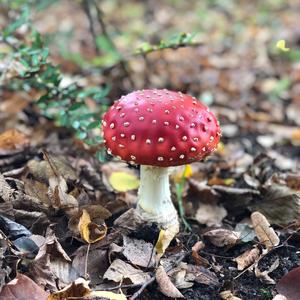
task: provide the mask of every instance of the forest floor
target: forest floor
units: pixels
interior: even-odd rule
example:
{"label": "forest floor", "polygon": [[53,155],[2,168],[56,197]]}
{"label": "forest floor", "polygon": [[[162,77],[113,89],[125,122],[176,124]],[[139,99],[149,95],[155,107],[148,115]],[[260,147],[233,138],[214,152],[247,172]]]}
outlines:
{"label": "forest floor", "polygon": [[[135,1],[103,1],[104,18],[119,50],[128,59],[126,69],[120,64],[106,67],[101,72],[94,66],[91,72],[87,66],[97,56],[86,15],[75,1],[60,1],[34,15],[33,24],[49,41],[50,59],[61,67],[67,81],[74,80],[84,85],[107,84],[111,87],[107,99],[109,104],[131,90],[147,88],[167,88],[196,96],[208,105],[220,121],[223,135],[217,151],[204,161],[191,164],[188,175],[180,167],[171,176],[171,187],[174,204],[178,209],[178,186],[184,177],[184,184],[180,194],[189,230],[182,221],[180,231],[165,251],[160,261],[164,266],[172,282],[162,294],[160,290],[166,279],[157,277],[155,260],[160,231],[155,225],[139,224],[130,210],[136,205],[139,168],[125,163],[107,155],[104,162],[97,159],[93,147],[88,147],[75,137],[72,130],[62,127],[43,115],[33,101],[34,96],[2,89],[0,107],[0,267],[0,300],[19,300],[7,283],[20,273],[19,287],[28,297],[33,290],[41,297],[56,293],[78,278],[86,278],[92,291],[109,291],[140,299],[166,299],[179,289],[185,299],[269,300],[279,293],[291,300],[300,300],[300,226],[300,56],[299,1],[257,1],[237,4],[232,1],[200,4],[196,1],[149,1],[145,4]],[[198,46],[155,51],[146,55],[130,55],[143,39],[155,44],[160,40],[159,32],[163,31],[167,37],[173,30],[180,32],[199,32]],[[69,296],[87,300],[88,289],[78,282],[68,289]],[[260,212],[268,220],[259,225],[264,233],[258,232],[252,212]],[[290,52],[282,53],[275,47],[278,39],[286,39]],[[57,299],[66,299],[60,294],[56,294]],[[27,282],[28,277],[39,286]],[[113,181],[112,174],[120,174]],[[130,177],[130,185],[123,184]]]}

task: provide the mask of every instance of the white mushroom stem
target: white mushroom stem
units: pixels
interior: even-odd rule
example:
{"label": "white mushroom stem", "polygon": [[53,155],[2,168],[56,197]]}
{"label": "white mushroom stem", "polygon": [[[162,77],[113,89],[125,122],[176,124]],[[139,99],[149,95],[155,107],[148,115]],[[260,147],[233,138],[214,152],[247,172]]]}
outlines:
{"label": "white mushroom stem", "polygon": [[158,167],[143,165],[141,165],[140,176],[140,185],[138,193],[138,202],[137,209],[142,218],[146,221],[150,223],[157,223],[164,228],[168,228],[175,225],[179,230],[179,225],[177,212],[172,202],[171,197],[169,180],[169,176],[170,168],[166,167]]}

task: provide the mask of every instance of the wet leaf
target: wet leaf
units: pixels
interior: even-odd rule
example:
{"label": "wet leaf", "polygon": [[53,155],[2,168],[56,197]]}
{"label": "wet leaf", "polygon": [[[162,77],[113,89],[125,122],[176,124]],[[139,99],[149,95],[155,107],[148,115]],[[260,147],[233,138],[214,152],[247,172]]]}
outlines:
{"label": "wet leaf", "polygon": [[111,280],[115,282],[120,282],[125,278],[126,278],[130,279],[132,283],[137,284],[142,284],[150,278],[149,274],[135,268],[129,264],[119,259],[115,259],[105,273],[103,277],[105,279]]}
{"label": "wet leaf", "polygon": [[107,228],[105,224],[102,226],[97,225],[97,224],[92,222],[89,214],[84,208],[78,224],[78,229],[81,235],[82,239],[88,243],[94,243],[102,239],[106,236]]}
{"label": "wet leaf", "polygon": [[279,293],[284,296],[289,300],[299,300],[300,298],[300,284],[299,286],[300,278],[300,267],[298,267],[293,269],[283,276],[279,281],[276,286],[276,288]]}
{"label": "wet leaf", "polygon": [[49,294],[40,287],[33,281],[28,277],[25,275],[18,273],[15,279],[11,280],[10,282],[5,285],[0,293],[0,300],[29,300],[27,299],[36,300],[46,300],[46,299]]}
{"label": "wet leaf", "polygon": [[278,245],[280,241],[279,238],[274,230],[264,215],[258,212],[255,212],[251,214],[251,219],[256,235],[258,239],[266,248],[270,250],[272,248]]}
{"label": "wet leaf", "polygon": [[184,297],[180,292],[174,285],[171,281],[164,269],[163,266],[159,266],[156,271],[155,277],[161,291],[165,296],[173,298],[184,298]]}
{"label": "wet leaf", "polygon": [[114,172],[110,175],[109,180],[109,182],[114,189],[115,190],[119,192],[125,192],[131,190],[137,189],[139,186],[139,179],[134,175],[123,172]]}

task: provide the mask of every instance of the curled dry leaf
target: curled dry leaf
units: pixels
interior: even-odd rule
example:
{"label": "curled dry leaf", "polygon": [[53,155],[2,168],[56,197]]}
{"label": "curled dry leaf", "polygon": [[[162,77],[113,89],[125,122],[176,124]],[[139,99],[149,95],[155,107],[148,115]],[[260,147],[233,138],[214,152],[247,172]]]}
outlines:
{"label": "curled dry leaf", "polygon": [[90,295],[91,290],[90,290],[89,286],[89,282],[82,278],[79,278],[67,286],[63,289],[50,295],[47,299],[48,300],[62,300],[72,298],[82,298],[82,297]]}
{"label": "curled dry leaf", "polygon": [[48,194],[51,201],[51,203],[54,208],[61,209],[65,210],[69,215],[76,213],[78,206],[78,202],[75,197],[70,194],[67,193],[68,189],[67,183],[66,182],[64,178],[60,175],[58,176],[53,176],[49,178],[49,189]]}
{"label": "curled dry leaf", "polygon": [[220,298],[224,300],[242,300],[241,298],[234,296],[232,292],[229,290],[225,290],[227,291],[222,291],[220,294]]}
{"label": "curled dry leaf", "polygon": [[119,259],[115,259],[105,273],[103,277],[105,279],[111,280],[115,282],[120,282],[125,278],[126,278],[130,279],[133,284],[142,284],[150,278],[149,274],[135,268],[129,264]]}
{"label": "curled dry leaf", "polygon": [[260,255],[260,252],[258,248],[256,247],[253,248],[246,251],[242,254],[234,259],[237,263],[238,267],[237,267],[239,271],[245,270],[244,269],[257,261]]}
{"label": "curled dry leaf", "polygon": [[300,267],[298,267],[293,269],[283,276],[279,281],[276,286],[277,291],[282,295],[286,297],[289,300],[299,300],[300,298]]}
{"label": "curled dry leaf", "polygon": [[195,243],[195,244],[192,248],[192,256],[196,264],[197,265],[201,265],[208,266],[209,264],[207,260],[201,256],[197,253],[205,248],[205,246],[204,242],[200,241],[199,241]]}
{"label": "curled dry leaf", "polygon": [[82,239],[88,243],[94,243],[102,239],[106,236],[107,230],[107,228],[105,224],[101,226],[97,225],[97,224],[92,222],[89,214],[84,208],[78,224],[78,229],[81,235]]}
{"label": "curled dry leaf", "polygon": [[279,238],[274,230],[270,225],[270,224],[264,215],[259,212],[253,212],[251,215],[251,220],[257,237],[260,242],[269,250],[278,245],[279,245],[280,241]]}
{"label": "curled dry leaf", "polygon": [[180,292],[174,285],[171,281],[164,269],[163,266],[159,266],[156,271],[155,278],[156,276],[156,280],[162,293],[168,297],[175,298],[184,298],[184,297]]}
{"label": "curled dry leaf", "polygon": [[16,278],[7,283],[3,288],[0,293],[0,300],[29,300],[27,299],[34,300],[45,300],[49,294],[46,292],[33,281],[28,277],[22,274],[18,273]]}
{"label": "curled dry leaf", "polygon": [[197,221],[201,224],[205,224],[208,226],[217,226],[221,224],[222,220],[226,217],[227,213],[226,209],[224,207],[216,205],[206,204],[201,204],[196,213],[195,217]]}
{"label": "curled dry leaf", "polygon": [[240,238],[241,235],[240,232],[233,231],[226,229],[214,229],[204,233],[204,236],[207,237],[212,244],[218,247],[231,246],[235,245]]}
{"label": "curled dry leaf", "polygon": [[262,272],[259,270],[258,265],[256,265],[254,271],[255,269],[255,276],[264,282],[268,284],[275,284],[275,282],[269,275],[269,273],[273,272],[274,270],[278,268],[279,264],[279,259],[277,258],[271,266],[266,270]]}

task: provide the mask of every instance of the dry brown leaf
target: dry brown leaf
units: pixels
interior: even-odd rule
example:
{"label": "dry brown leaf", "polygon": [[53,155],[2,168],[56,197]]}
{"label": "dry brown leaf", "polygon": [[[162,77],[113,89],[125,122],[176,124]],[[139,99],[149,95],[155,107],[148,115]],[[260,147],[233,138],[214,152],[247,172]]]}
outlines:
{"label": "dry brown leaf", "polygon": [[175,298],[184,298],[184,297],[181,293],[174,285],[171,281],[164,269],[163,266],[159,266],[156,271],[156,280],[162,293],[168,297]]}
{"label": "dry brown leaf", "polygon": [[127,237],[128,236],[123,236],[123,254],[132,264],[143,267],[151,267],[154,265],[155,261],[155,254],[153,250],[153,245],[150,243],[145,242],[144,240],[140,240]]}
{"label": "dry brown leaf", "polygon": [[233,231],[225,229],[214,229],[204,233],[204,236],[207,237],[212,244],[218,247],[223,247],[228,245],[231,246],[235,245],[240,238],[241,235],[240,232]]}
{"label": "dry brown leaf", "polygon": [[276,284],[276,283],[269,275],[269,273],[273,272],[279,265],[279,259],[278,257],[268,269],[262,272],[259,270],[258,265],[256,265],[254,271],[255,269],[255,276],[261,280],[262,281],[268,284]]}
{"label": "dry brown leaf", "polygon": [[15,150],[19,150],[29,145],[29,140],[26,135],[15,129],[10,129],[0,134],[0,154],[5,155],[15,152]]}
{"label": "dry brown leaf", "polygon": [[201,204],[196,213],[195,217],[197,221],[201,224],[205,224],[208,226],[217,226],[221,224],[222,220],[226,217],[227,213],[226,209],[224,207],[216,205],[206,204]]}
{"label": "dry brown leaf", "polygon": [[16,278],[7,283],[3,288],[0,293],[0,300],[29,300],[27,299],[34,300],[46,300],[46,299],[49,294],[40,287],[33,281],[28,277],[22,274],[18,273]]}
{"label": "dry brown leaf", "polygon": [[129,278],[133,284],[142,284],[150,278],[149,274],[135,268],[129,264],[119,259],[115,259],[105,273],[103,277],[105,279],[111,280],[115,282],[120,282],[125,278]]}
{"label": "dry brown leaf", "polygon": [[78,206],[78,202],[75,198],[75,197],[70,194],[67,193],[68,189],[67,183],[66,182],[64,178],[60,175],[58,176],[54,176],[49,178],[49,189],[48,193],[50,200],[51,198],[51,203],[54,208],[61,209],[65,210],[69,215],[72,215],[77,212]]}
{"label": "dry brown leaf", "polygon": [[256,235],[258,239],[268,250],[271,249],[276,246],[279,245],[280,242],[279,238],[274,230],[270,225],[270,224],[264,215],[259,212],[253,212],[251,215],[251,219]]}
{"label": "dry brown leaf", "polygon": [[195,243],[195,244],[192,248],[192,256],[196,264],[196,265],[200,265],[207,266],[209,265],[209,263],[206,259],[201,256],[197,253],[205,248],[205,246],[204,242],[200,241],[199,241]]}
{"label": "dry brown leaf", "polygon": [[218,286],[219,284],[219,282],[217,276],[212,272],[205,268],[201,266],[199,266],[188,264],[187,267],[187,277],[191,280],[196,282],[199,283],[211,286]]}
{"label": "dry brown leaf", "polygon": [[89,244],[94,243],[102,239],[106,236],[107,230],[107,228],[105,224],[101,226],[98,225],[92,222],[89,214],[84,208],[78,224],[78,229],[80,233],[83,240]]}
{"label": "dry brown leaf", "polygon": [[234,296],[230,290],[225,290],[227,291],[222,291],[220,294],[221,299],[226,300],[242,300],[241,298]]}
{"label": "dry brown leaf", "polygon": [[234,259],[234,261],[236,261],[238,266],[237,267],[239,271],[241,271],[255,262],[259,258],[260,254],[260,252],[258,248],[256,247],[253,248],[246,251],[242,254]]}
{"label": "dry brown leaf", "polygon": [[88,281],[82,278],[78,278],[80,279],[77,279],[69,285],[67,286],[63,289],[48,296],[47,300],[64,300],[72,297],[73,298],[80,298],[89,295],[91,291],[88,285]]}

